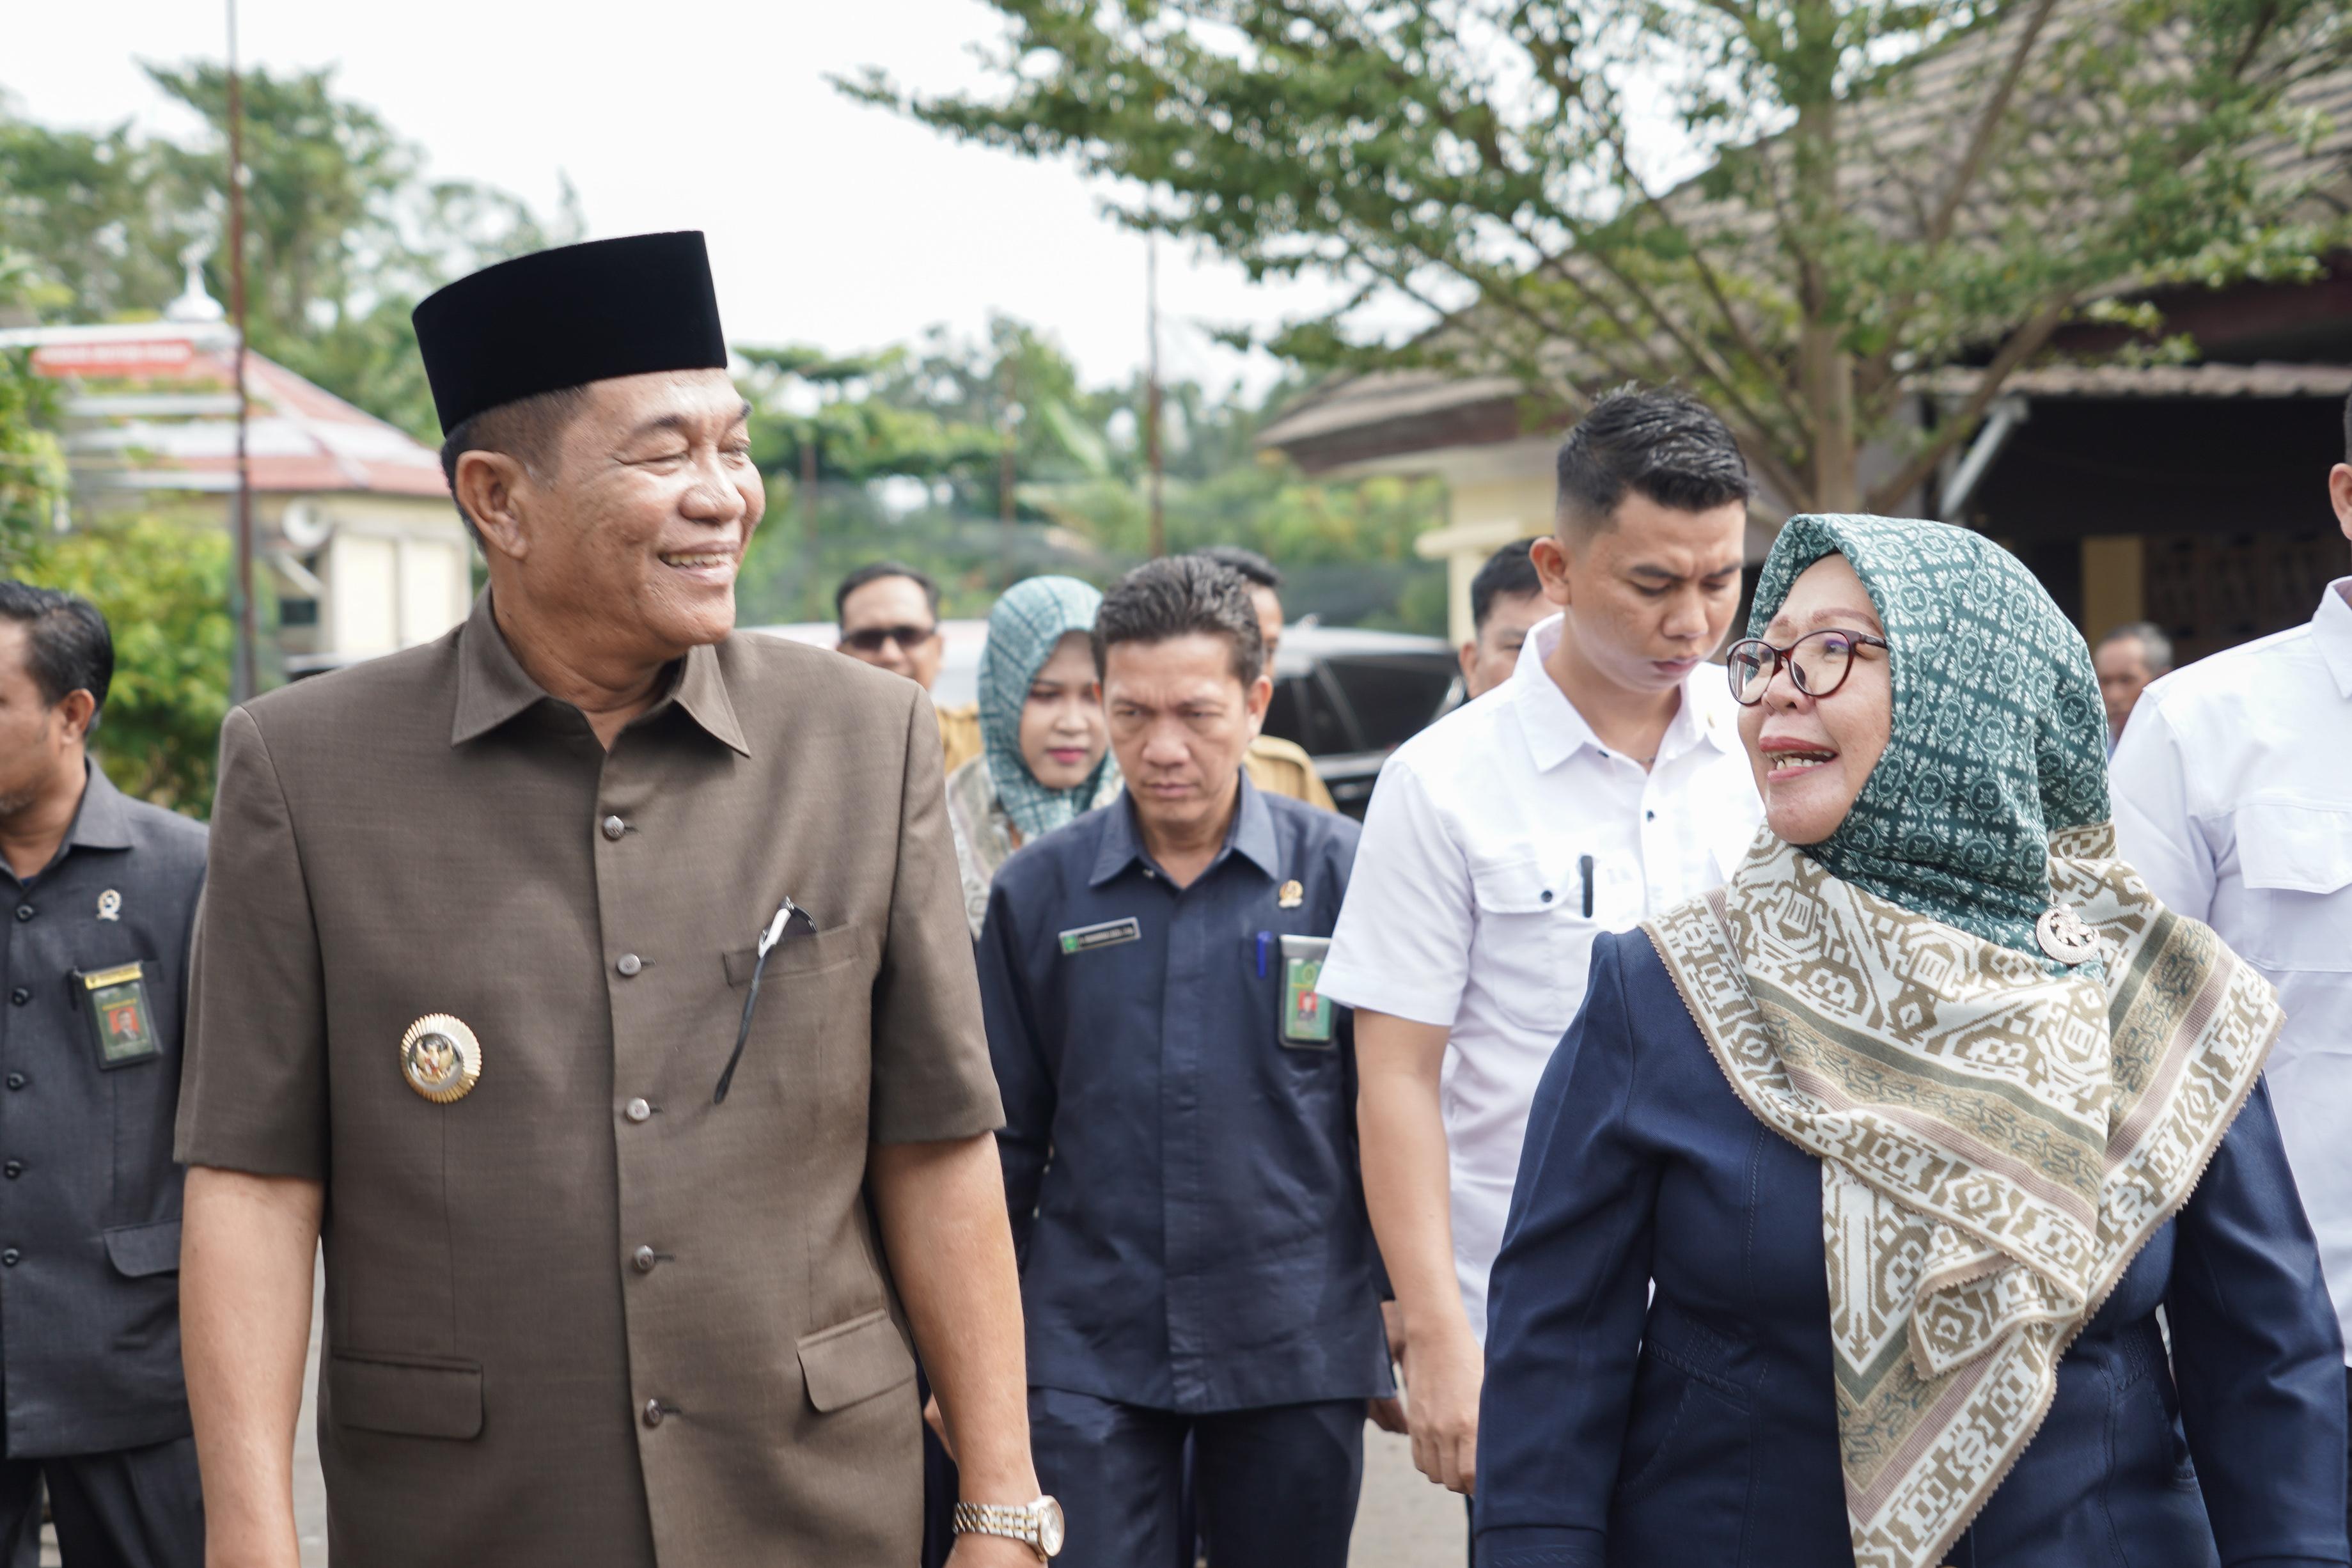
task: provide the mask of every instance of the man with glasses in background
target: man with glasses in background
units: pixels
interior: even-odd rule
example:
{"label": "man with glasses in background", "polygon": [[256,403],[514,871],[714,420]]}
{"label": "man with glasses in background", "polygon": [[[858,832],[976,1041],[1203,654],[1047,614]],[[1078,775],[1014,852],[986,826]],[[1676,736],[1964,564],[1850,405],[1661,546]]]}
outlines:
{"label": "man with glasses in background", "polygon": [[[904,563],[887,560],[864,565],[845,577],[835,591],[839,651],[866,663],[913,679],[928,692],[932,689],[940,669],[945,645],[939,625],[940,589],[931,576]],[[939,722],[945,771],[949,773],[981,752],[982,745],[976,703],[933,709]]]}

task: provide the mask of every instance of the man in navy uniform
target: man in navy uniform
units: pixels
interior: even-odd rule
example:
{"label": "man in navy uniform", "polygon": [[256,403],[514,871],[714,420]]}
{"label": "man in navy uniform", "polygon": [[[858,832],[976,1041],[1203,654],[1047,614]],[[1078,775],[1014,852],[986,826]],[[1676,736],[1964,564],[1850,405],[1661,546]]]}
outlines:
{"label": "man in navy uniform", "polygon": [[114,658],[108,626],[94,606],[68,594],[0,580],[0,904],[9,914],[0,928],[0,1377],[6,1386],[0,1457],[0,1563],[35,1561],[40,1482],[45,1476],[65,1563],[74,1568],[197,1568],[204,1557],[203,1513],[181,1363],[177,1285],[183,1172],[171,1159],[188,949],[205,869],[205,829],[191,820],[122,795],[86,754],[110,684]]}
{"label": "man in navy uniform", "polygon": [[1352,820],[1256,789],[1242,761],[1271,692],[1256,617],[1244,580],[1213,562],[1180,556],[1139,567],[1105,596],[1094,631],[1096,663],[1126,796],[1035,842],[1005,865],[992,889],[980,951],[983,1008],[1007,1122],[999,1139],[1023,1274],[1034,1462],[1067,1514],[1066,1563],[1083,1568],[1171,1563],[1177,1560],[1185,1439],[1194,1443],[1194,1491],[1219,1568],[1343,1568],[1360,1488],[1366,1403],[1393,1393],[1381,1318],[1381,1276],[1357,1173],[1351,1027],[1316,994],[1315,977],[1350,869],[1358,830]]}

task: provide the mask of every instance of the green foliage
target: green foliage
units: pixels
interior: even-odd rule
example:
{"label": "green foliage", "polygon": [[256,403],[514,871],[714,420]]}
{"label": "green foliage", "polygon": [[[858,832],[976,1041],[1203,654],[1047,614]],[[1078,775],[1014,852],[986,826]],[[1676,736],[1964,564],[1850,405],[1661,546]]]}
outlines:
{"label": "green foliage", "polygon": [[[1062,572],[1104,584],[1146,557],[1149,533],[1142,384],[1088,388],[1051,338],[1023,323],[998,318],[977,344],[934,331],[915,346],[845,362],[805,349],[738,349],[754,365],[744,390],[754,405],[754,457],[770,478],[771,509],[738,585],[746,624],[830,618],[832,585],[852,567],[887,554],[908,560],[940,578],[945,614],[981,616],[1007,582],[1042,571]],[[1165,391],[1165,518],[1170,550],[1236,542],[1266,553],[1290,574],[1285,607],[1337,622],[1441,632],[1444,622],[1444,569],[1413,555],[1412,539],[1443,520],[1443,496],[1435,483],[1380,479],[1348,485],[1315,483],[1255,445],[1262,407],[1183,384]],[[803,460],[814,458],[818,481],[814,496],[802,488]],[[1003,522],[1007,454],[1013,479],[1011,525]]]}
{"label": "green foliage", "polygon": [[[54,433],[42,426],[54,416],[52,384],[31,373],[28,353],[0,350],[0,574],[7,574],[50,529],[67,488],[68,476],[62,450]],[[0,308],[26,299],[37,286],[34,268],[28,259],[0,247]]]}
{"label": "green foliage", "polygon": [[[568,187],[559,220],[542,224],[519,198],[470,182],[429,180],[421,153],[368,108],[336,95],[331,68],[272,75],[259,68],[243,78],[250,334],[254,349],[429,443],[440,436],[408,319],[413,303],[442,282],[499,259],[576,238],[584,227]],[[14,118],[0,97],[0,241],[36,259],[47,288],[40,313],[56,320],[135,319],[158,312],[182,289],[184,256],[203,255],[207,290],[225,305],[230,300],[226,193],[227,160],[226,77],[217,65],[146,68],[158,87],[198,114],[206,132],[188,144],[135,135],[127,125],[100,133],[54,131]]]}
{"label": "green foliage", "polygon": [[111,627],[116,657],[115,675],[92,750],[115,784],[133,795],[202,817],[211,810],[220,723],[226,713],[234,628],[226,607],[231,552],[226,536],[207,513],[184,519],[155,514],[129,515],[43,542],[23,571],[26,580],[79,594],[99,606]]}
{"label": "green foliage", "polygon": [[[1134,226],[1199,237],[1259,278],[1317,272],[1350,286],[1340,308],[1276,336],[1272,346],[1313,367],[1419,366],[1517,377],[1554,417],[1622,380],[1682,381],[1718,405],[1772,486],[1796,506],[1885,505],[1914,489],[2001,388],[2085,304],[2128,283],[2309,275],[2319,254],[2352,237],[2340,201],[2341,161],[2318,157],[2325,82],[2352,66],[2352,11],[2336,0],[1647,0],[1610,6],[1551,0],[992,0],[1006,21],[986,90],[925,97],[870,71],[844,87],[964,140],[1073,163],[1109,183],[1111,207]],[[1989,367],[1970,398],[1923,436],[1906,408],[1919,373],[1953,364]],[[1400,348],[1366,334],[1360,308],[1399,297],[1423,306],[1438,328]],[[1864,495],[1857,454],[1874,439],[1908,458]],[[1660,175],[1660,133],[1701,173],[1679,184]]]}

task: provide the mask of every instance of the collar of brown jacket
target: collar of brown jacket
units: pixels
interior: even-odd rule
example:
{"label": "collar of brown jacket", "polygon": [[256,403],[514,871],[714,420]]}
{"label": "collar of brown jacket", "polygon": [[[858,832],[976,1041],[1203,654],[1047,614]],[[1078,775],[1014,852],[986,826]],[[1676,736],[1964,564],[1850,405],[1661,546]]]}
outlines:
{"label": "collar of brown jacket", "polygon": [[[492,616],[489,592],[486,587],[476,600],[468,618],[456,632],[459,682],[450,742],[453,747],[480,737],[548,697],[514,656]],[[716,644],[692,647],[675,668],[667,689],[635,722],[641,722],[673,702],[711,736],[744,757],[751,754],[725,684]]]}

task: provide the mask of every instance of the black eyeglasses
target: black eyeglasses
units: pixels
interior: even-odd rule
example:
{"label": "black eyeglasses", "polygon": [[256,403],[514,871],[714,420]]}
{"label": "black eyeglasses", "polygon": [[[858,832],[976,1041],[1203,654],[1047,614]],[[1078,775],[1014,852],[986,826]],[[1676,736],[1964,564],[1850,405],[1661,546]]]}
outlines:
{"label": "black eyeglasses", "polygon": [[1760,703],[1775,674],[1785,662],[1799,691],[1818,700],[1836,693],[1852,671],[1858,648],[1869,647],[1885,650],[1891,647],[1883,637],[1837,629],[1825,629],[1802,636],[1786,648],[1779,648],[1759,638],[1748,638],[1733,645],[1727,655],[1727,669],[1732,696],[1743,707]]}
{"label": "black eyeglasses", "polygon": [[929,641],[937,635],[937,626],[905,626],[866,628],[843,634],[838,641],[842,647],[864,654],[878,653],[887,642],[895,642],[903,649],[910,650]]}

